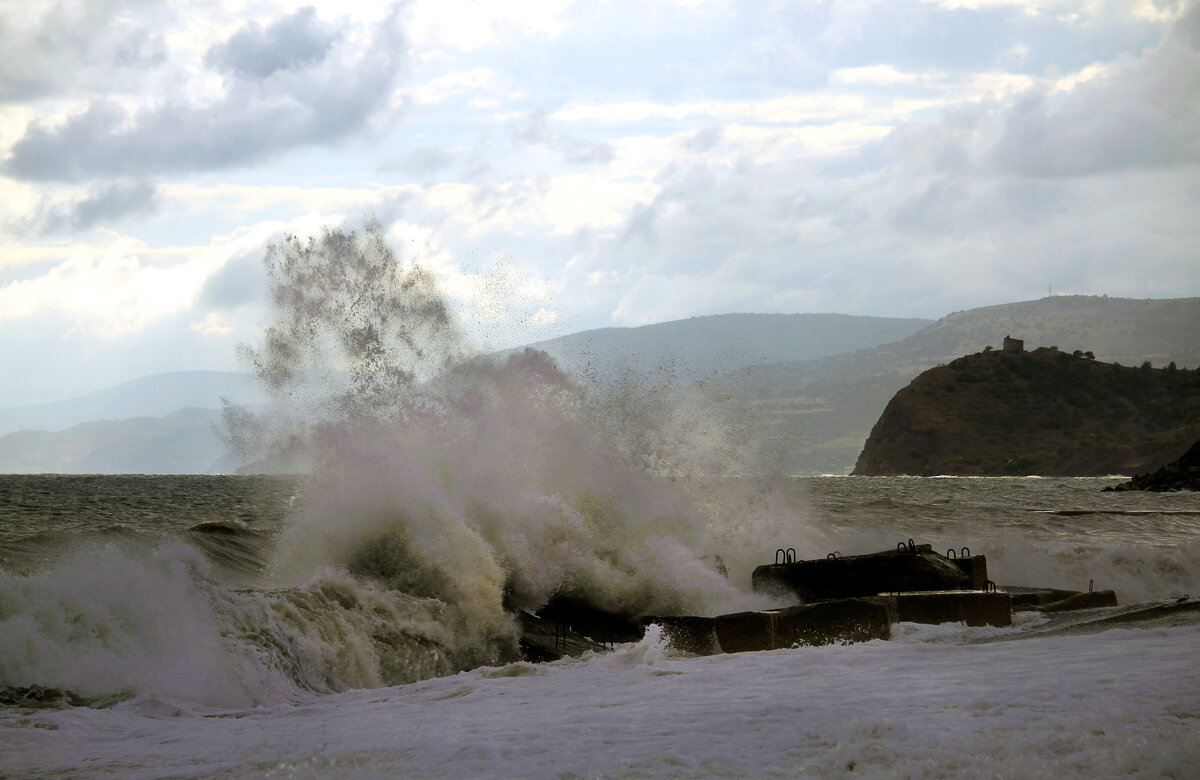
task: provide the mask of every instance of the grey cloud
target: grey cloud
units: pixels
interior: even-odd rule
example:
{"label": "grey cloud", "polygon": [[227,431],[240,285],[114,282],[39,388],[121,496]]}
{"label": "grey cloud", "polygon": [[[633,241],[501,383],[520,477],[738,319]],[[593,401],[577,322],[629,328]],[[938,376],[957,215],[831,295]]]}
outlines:
{"label": "grey cloud", "polygon": [[201,307],[227,311],[246,305],[260,302],[266,298],[267,285],[263,261],[264,251],[246,253],[232,258],[226,262],[224,266],[207,279],[199,294],[198,301]]}
{"label": "grey cloud", "polygon": [[553,143],[557,136],[550,128],[548,111],[543,108],[538,108],[529,113],[512,131],[512,138],[515,145],[522,146],[529,146],[548,145]]}
{"label": "grey cloud", "polygon": [[152,214],[158,207],[158,189],[155,184],[144,181],[114,183],[93,188],[83,197],[67,203],[48,201],[30,217],[18,220],[10,220],[4,227],[18,235],[42,235],[71,234],[86,230],[97,225],[110,226],[130,217]]}
{"label": "grey cloud", "polygon": [[548,111],[542,107],[533,111],[514,127],[511,135],[513,144],[518,147],[531,148],[543,147],[559,153],[566,162],[575,165],[606,164],[614,159],[615,153],[610,144],[603,142],[595,142],[573,136],[560,134],[551,127]]}
{"label": "grey cloud", "polygon": [[685,141],[684,146],[690,151],[697,153],[701,153],[709,151],[721,142],[724,136],[724,132],[723,128],[717,127],[707,127],[698,131]]}
{"label": "grey cloud", "polygon": [[610,144],[602,142],[591,142],[573,138],[561,138],[559,147],[566,162],[577,165],[606,164],[614,159],[615,153]]}
{"label": "grey cloud", "polygon": [[429,147],[423,147],[411,150],[395,167],[406,173],[420,175],[435,173],[448,167],[453,163],[454,157],[451,153],[439,148]]}
{"label": "grey cloud", "polygon": [[313,7],[306,7],[265,27],[252,22],[244,27],[224,42],[213,46],[206,55],[205,62],[210,67],[226,73],[263,79],[278,71],[311,65],[323,59],[338,37],[337,31],[329,25],[321,23]]}
{"label": "grey cloud", "polygon": [[1083,176],[1141,166],[1161,167],[1200,162],[1200,51],[1197,46],[1200,6],[1194,6],[1177,24],[1172,35],[1138,61],[1119,63],[1115,74],[1086,82],[1067,93],[1034,92],[1025,96],[1003,117],[999,140],[990,156],[997,168],[1031,176]]}
{"label": "grey cloud", "polygon": [[3,170],[10,176],[33,180],[79,181],[94,177],[142,177],[181,171],[214,169],[261,160],[295,147],[335,141],[362,129],[381,108],[386,106],[406,53],[397,28],[396,11],[380,24],[369,47],[347,65],[345,58],[328,58],[317,66],[296,70],[276,69],[265,79],[232,79],[223,98],[210,105],[193,105],[174,99],[132,115],[108,100],[99,99],[60,126],[34,121],[12,148]]}
{"label": "grey cloud", "polygon": [[77,230],[85,229],[101,222],[110,222],[129,216],[146,214],[154,209],[158,187],[148,182],[134,182],[126,184],[114,184],[103,188],[79,203],[74,210],[72,227]]}
{"label": "grey cloud", "polygon": [[31,21],[23,25],[18,23],[14,14],[0,15],[0,102],[31,100],[89,87],[110,89],[121,82],[140,78],[144,71],[165,61],[166,48],[163,38],[143,27],[129,24],[125,18],[127,9],[136,4],[123,0],[90,0],[84,3],[61,2],[33,4],[27,13]]}

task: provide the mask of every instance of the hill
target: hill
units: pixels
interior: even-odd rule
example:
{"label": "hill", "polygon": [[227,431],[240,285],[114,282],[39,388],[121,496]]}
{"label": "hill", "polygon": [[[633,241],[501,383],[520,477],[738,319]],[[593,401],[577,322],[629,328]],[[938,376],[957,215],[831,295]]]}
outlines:
{"label": "hill", "polygon": [[606,389],[629,381],[656,386],[688,384],[715,375],[755,365],[815,359],[877,346],[916,332],[932,323],[926,319],[873,317],[836,314],[756,314],[736,313],[701,317],[630,328],[608,328],[586,331],[529,345],[550,355],[563,369],[587,385]]}
{"label": "hill", "polygon": [[744,368],[719,377],[711,386],[740,397],[758,414],[760,435],[772,439],[786,461],[782,468],[793,473],[847,473],[853,466],[873,426],[894,394],[925,370],[992,345],[998,348],[1007,333],[1031,343],[1092,351],[1098,360],[1138,365],[1147,360],[1158,366],[1173,361],[1180,366],[1200,366],[1200,298],[1156,300],[1139,300],[1091,296],[1055,296],[1032,301],[979,308],[951,314],[911,335],[875,348],[813,360],[784,362]]}
{"label": "hill", "polygon": [[983,351],[924,372],[894,396],[872,430],[853,473],[865,475],[934,474],[985,475],[1099,475],[1151,470],[1170,462],[1200,436],[1200,370],[1153,369],[1148,361],[1137,368],[1075,356],[1050,347],[1027,352]]}
{"label": "hill", "polygon": [[223,396],[242,403],[254,403],[262,400],[262,393],[248,374],[216,371],[186,371],[150,375],[74,398],[53,402],[0,409],[0,434],[21,430],[59,431],[87,422],[101,420],[119,420],[141,417],[158,417],[189,407],[217,409]]}
{"label": "hill", "polygon": [[[872,429],[891,397],[922,371],[994,344],[1010,333],[1036,343],[1093,351],[1100,360],[1139,365],[1145,360],[1193,367],[1200,364],[1200,299],[1146,300],[1073,296],[1060,296],[954,313],[937,321],[824,314],[727,314],[638,327],[588,331],[530,345],[547,352],[591,389],[605,394],[631,387],[699,389],[738,419],[740,439],[760,442],[772,473],[848,473]],[[0,436],[0,470],[41,471],[161,471],[171,462],[188,471],[232,470],[237,464],[198,460],[219,442],[203,424],[191,434],[175,433],[183,450],[171,456],[164,439],[147,446],[145,417],[158,418],[189,406],[216,411],[222,395],[250,405],[263,399],[248,375],[226,372],[182,372],[151,376],[66,401],[0,410],[0,432],[22,433],[15,441]],[[130,451],[120,450],[117,433],[90,456],[80,454],[92,434],[52,437],[28,429],[66,433],[78,423],[111,420],[127,426]],[[138,459],[132,451],[144,446],[158,452],[153,460]]]}
{"label": "hill", "polygon": [[188,408],[164,416],[86,422],[63,431],[21,430],[0,436],[0,473],[86,473],[97,474],[120,473],[211,473],[226,449],[213,427],[221,421],[218,410]]}

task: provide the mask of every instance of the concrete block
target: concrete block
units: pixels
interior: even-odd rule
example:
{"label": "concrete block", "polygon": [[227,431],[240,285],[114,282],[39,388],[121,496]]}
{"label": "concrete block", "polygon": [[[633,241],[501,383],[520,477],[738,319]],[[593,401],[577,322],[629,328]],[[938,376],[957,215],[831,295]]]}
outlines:
{"label": "concrete block", "polygon": [[711,617],[693,616],[646,616],[640,620],[644,627],[655,623],[661,627],[669,647],[675,650],[696,655],[713,655],[722,652],[715,635],[715,619]]}
{"label": "concrete block", "polygon": [[714,618],[715,635],[720,649],[725,652],[741,652],[778,649],[801,645],[820,645],[838,642],[845,643],[888,638],[896,615],[894,608],[886,599],[863,598],[833,600],[776,610],[735,613]]}
{"label": "concrete block", "polygon": [[1114,591],[1110,590],[1095,591],[1078,593],[1061,600],[1038,606],[1039,610],[1045,612],[1060,612],[1087,609],[1118,606],[1117,598]]}
{"label": "concrete block", "polygon": [[752,586],[755,591],[777,595],[793,595],[805,602],[841,598],[868,597],[887,592],[968,589],[979,572],[986,572],[986,562],[968,564],[970,571],[966,571],[953,560],[933,551],[930,545],[920,545],[880,553],[770,564],[757,567],[752,573]]}
{"label": "concrete block", "polygon": [[976,590],[914,592],[888,595],[887,598],[894,600],[899,621],[932,624],[951,622],[964,622],[969,626],[989,625],[1002,627],[1012,625],[1012,615],[1009,594],[1002,592],[987,592]]}

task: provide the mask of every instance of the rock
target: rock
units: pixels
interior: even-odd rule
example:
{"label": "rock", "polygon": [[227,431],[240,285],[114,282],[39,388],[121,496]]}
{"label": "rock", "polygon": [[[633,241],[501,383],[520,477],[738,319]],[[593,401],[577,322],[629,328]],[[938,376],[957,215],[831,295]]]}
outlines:
{"label": "rock", "polygon": [[852,473],[858,475],[1028,475],[1091,476],[1149,471],[1166,464],[1200,434],[1200,424],[1191,412],[1200,402],[1200,385],[1193,371],[1128,367],[1077,357],[1049,346],[1026,352],[991,351],[965,356],[922,373],[892,398],[870,432]]}
{"label": "rock", "polygon": [[1107,491],[1141,490],[1148,491],[1163,492],[1184,490],[1189,491],[1200,491],[1200,441],[1197,441],[1178,459],[1153,472],[1135,476],[1128,482],[1116,486],[1104,488]]}

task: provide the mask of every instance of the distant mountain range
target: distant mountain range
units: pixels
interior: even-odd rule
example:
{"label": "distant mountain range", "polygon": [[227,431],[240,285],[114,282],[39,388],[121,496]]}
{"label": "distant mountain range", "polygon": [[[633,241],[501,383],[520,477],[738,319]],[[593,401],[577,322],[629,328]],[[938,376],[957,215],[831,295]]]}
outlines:
{"label": "distant mountain range", "polygon": [[790,473],[849,473],[872,427],[893,395],[921,372],[992,345],[999,349],[1006,334],[1023,339],[1029,350],[1038,346],[1057,346],[1069,352],[1079,349],[1093,352],[1097,360],[1137,365],[1149,360],[1158,367],[1174,360],[1179,367],[1200,365],[1200,298],[1152,300],[1112,298],[1104,296],[1055,296],[1037,300],[956,312],[905,338],[869,349],[813,360],[781,362],[734,371],[720,378],[717,385],[740,395],[759,412],[761,437],[770,440],[785,462],[780,465]]}
{"label": "distant mountain range", "polygon": [[933,323],[930,319],[869,317],[837,314],[737,314],[706,316],[638,327],[591,330],[528,345],[552,356],[560,367],[587,386],[609,389],[628,383],[656,386],[687,384],[747,367],[810,360],[873,347],[914,334]]}
{"label": "distant mountain range", "polygon": [[[1062,296],[954,313],[937,321],[824,314],[728,314],[639,327],[588,331],[531,345],[546,352],[582,383],[600,393],[619,392],[623,386],[698,387],[744,410],[752,431],[776,457],[771,470],[792,473],[848,473],[889,399],[922,371],[992,345],[998,348],[1005,334],[1025,339],[1027,345],[1091,350],[1099,360],[1137,365],[1148,359],[1161,366],[1173,360],[1181,367],[1200,365],[1200,299],[1138,300],[1098,297]],[[250,376],[228,372],[184,372],[154,375],[67,401],[0,410],[0,459],[0,471],[188,473],[233,470],[214,429],[221,397],[250,404],[263,400]],[[106,425],[80,425],[106,419]]]}
{"label": "distant mountain range", "polygon": [[22,429],[52,431],[63,430],[85,422],[100,420],[119,420],[138,417],[159,417],[183,408],[220,408],[222,397],[244,404],[261,402],[265,399],[252,376],[243,373],[214,371],[186,371],[150,375],[74,398],[53,402],[0,409],[0,434]]}

